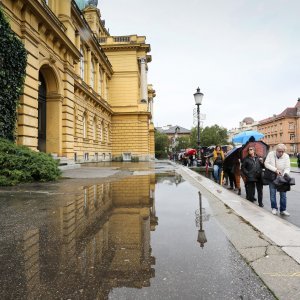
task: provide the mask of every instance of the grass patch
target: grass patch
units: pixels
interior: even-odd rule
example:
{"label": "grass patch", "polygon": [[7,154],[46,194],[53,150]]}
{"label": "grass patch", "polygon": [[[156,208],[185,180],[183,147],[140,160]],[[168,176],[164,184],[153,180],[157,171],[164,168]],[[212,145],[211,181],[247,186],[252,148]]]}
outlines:
{"label": "grass patch", "polygon": [[297,167],[298,166],[297,163],[297,158],[294,157],[290,158],[291,165],[290,163],[291,167]]}

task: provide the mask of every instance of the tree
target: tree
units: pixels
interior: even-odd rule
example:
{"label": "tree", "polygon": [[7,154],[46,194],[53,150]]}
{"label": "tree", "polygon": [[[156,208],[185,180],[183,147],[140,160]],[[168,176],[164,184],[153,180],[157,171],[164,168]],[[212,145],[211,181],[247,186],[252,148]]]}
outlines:
{"label": "tree", "polygon": [[[219,126],[216,124],[210,127],[208,126],[204,128],[200,128],[200,145],[203,146],[208,146],[220,144],[220,145],[224,145],[228,143],[227,138],[228,140],[228,136],[227,129]],[[191,131],[191,147],[197,149],[197,129],[195,126]]]}
{"label": "tree", "polygon": [[15,33],[11,29],[9,24],[6,20],[0,6],[0,85],[0,137],[13,141],[15,141],[15,128],[17,121],[17,108],[19,99],[23,86],[26,72],[27,54],[23,44],[17,37]]}
{"label": "tree", "polygon": [[156,130],[155,133],[155,157],[158,158],[166,158],[169,145],[169,140],[167,135]]}
{"label": "tree", "polygon": [[177,144],[175,148],[175,151],[179,152],[179,151],[183,149],[190,148],[191,144],[190,137],[188,136],[181,136],[183,137],[178,137],[176,141],[177,141]]}

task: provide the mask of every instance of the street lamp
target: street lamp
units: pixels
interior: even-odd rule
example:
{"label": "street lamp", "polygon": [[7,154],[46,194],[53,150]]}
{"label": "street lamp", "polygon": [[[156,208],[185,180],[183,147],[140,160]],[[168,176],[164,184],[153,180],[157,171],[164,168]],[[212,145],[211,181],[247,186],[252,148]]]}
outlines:
{"label": "street lamp", "polygon": [[197,144],[198,160],[199,160],[201,156],[200,149],[200,106],[202,103],[202,101],[204,94],[200,92],[200,88],[198,86],[197,91],[194,95],[195,103],[197,107]]}

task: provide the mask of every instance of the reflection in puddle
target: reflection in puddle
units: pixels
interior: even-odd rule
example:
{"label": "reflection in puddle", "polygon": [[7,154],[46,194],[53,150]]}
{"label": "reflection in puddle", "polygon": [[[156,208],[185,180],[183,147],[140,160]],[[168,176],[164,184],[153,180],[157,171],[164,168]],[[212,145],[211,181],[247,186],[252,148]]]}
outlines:
{"label": "reflection in puddle", "polygon": [[[23,233],[19,246],[15,248],[15,255],[10,257],[9,253],[4,254],[9,261],[2,260],[3,253],[0,258],[1,266],[1,276],[0,283],[2,288],[0,293],[1,299],[15,298],[42,299],[72,298],[99,299],[107,299],[110,291],[115,287],[131,287],[140,288],[150,285],[150,280],[154,275],[154,270],[155,258],[151,256],[150,231],[155,230],[158,220],[155,214],[155,175],[130,177],[116,182],[109,182],[88,186],[84,186],[72,201],[66,201],[62,207],[52,208],[48,213],[45,223],[37,228],[33,226]],[[11,267],[15,270],[16,276],[10,276]]]}
{"label": "reflection in puddle", "polygon": [[208,221],[210,215],[205,212],[205,208],[202,207],[202,195],[200,191],[198,191],[199,199],[199,210],[198,208],[195,212],[196,218],[195,216],[196,225],[199,229],[198,231],[198,235],[197,242],[201,245],[199,246],[203,249],[205,243],[207,243],[207,239],[206,236],[205,231],[203,228],[203,223],[204,221]]}
{"label": "reflection in puddle", "polygon": [[[105,182],[83,186],[77,193],[75,187],[72,192],[37,196],[14,194],[14,200],[0,199],[0,214],[7,217],[0,219],[0,299],[193,299],[259,299],[274,299],[241,258],[210,215],[210,210],[207,199],[202,197],[195,188],[178,175],[170,174],[131,176],[118,181]],[[195,237],[194,211],[196,210],[196,223],[201,251]],[[156,212],[159,214],[159,227]]]}

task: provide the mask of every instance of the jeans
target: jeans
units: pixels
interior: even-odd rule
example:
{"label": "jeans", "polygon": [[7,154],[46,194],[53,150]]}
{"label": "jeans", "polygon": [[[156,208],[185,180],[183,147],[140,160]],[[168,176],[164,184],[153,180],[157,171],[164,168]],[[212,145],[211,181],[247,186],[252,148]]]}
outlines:
{"label": "jeans", "polygon": [[213,168],[213,174],[214,178],[217,183],[220,183],[220,179],[221,167],[217,165],[214,165]]}
{"label": "jeans", "polygon": [[[271,208],[276,210],[278,209],[277,205],[276,196],[276,188],[273,182],[272,181],[269,185],[270,194]],[[285,211],[286,209],[286,192],[280,192],[280,212]]]}

